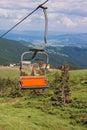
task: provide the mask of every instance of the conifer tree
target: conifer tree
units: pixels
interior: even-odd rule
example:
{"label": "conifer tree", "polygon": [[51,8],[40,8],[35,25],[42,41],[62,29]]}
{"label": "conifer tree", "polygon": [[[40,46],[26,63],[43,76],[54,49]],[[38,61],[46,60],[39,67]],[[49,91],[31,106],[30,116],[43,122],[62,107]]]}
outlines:
{"label": "conifer tree", "polygon": [[55,76],[52,86],[56,87],[55,88],[53,96],[51,98],[52,102],[53,100],[53,105],[59,105],[59,103],[62,103],[62,99],[61,96],[62,98],[61,94],[60,83],[60,77],[57,71],[55,74]]}
{"label": "conifer tree", "polygon": [[69,65],[68,64],[64,64],[61,68],[61,78],[58,73],[55,73],[55,77],[53,85],[54,85],[55,89],[54,93],[51,99],[53,101],[55,102],[52,104],[59,105],[59,103],[64,103],[64,104],[69,102],[70,91],[69,86]]}
{"label": "conifer tree", "polygon": [[69,101],[70,92],[69,85],[69,65],[65,63],[61,68],[61,82],[60,86],[61,90],[61,97],[62,95],[61,99],[62,97],[62,102],[64,103],[68,103]]}

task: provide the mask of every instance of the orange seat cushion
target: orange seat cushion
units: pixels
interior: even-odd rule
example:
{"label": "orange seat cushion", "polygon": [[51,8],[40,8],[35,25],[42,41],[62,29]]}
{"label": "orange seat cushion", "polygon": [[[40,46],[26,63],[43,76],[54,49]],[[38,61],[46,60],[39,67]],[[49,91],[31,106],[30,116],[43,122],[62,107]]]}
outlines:
{"label": "orange seat cushion", "polygon": [[26,86],[24,87],[31,86],[46,86],[46,78],[43,76],[20,76],[20,80],[21,86]]}

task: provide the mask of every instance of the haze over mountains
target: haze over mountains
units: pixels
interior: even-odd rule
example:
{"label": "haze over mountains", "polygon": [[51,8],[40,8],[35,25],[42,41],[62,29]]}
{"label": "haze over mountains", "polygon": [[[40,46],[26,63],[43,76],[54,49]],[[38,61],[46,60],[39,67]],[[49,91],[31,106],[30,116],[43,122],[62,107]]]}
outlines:
{"label": "haze over mountains", "polygon": [[[82,48],[85,47],[83,48],[87,47],[87,33],[77,33],[79,34],[75,33],[68,34],[66,33],[50,32],[48,32],[48,41],[47,46],[67,46],[82,47]],[[25,31],[21,32],[23,31],[20,32],[8,33],[5,37],[9,39],[20,41],[21,40],[26,41],[30,43],[37,44],[42,42],[43,43],[44,32],[42,31]],[[3,34],[3,32],[6,32],[4,31],[0,32]]]}

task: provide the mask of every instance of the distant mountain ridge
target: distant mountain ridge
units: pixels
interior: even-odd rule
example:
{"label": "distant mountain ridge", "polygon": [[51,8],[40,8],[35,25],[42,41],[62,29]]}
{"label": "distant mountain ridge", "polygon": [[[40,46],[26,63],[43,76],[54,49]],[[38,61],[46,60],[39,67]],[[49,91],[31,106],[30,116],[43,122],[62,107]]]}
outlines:
{"label": "distant mountain ridge", "polygon": [[[51,45],[46,47],[46,51],[48,52],[49,56],[49,60],[52,67],[56,67],[61,65],[65,62],[68,62],[70,65],[82,68],[87,68],[87,62],[86,58],[87,54],[87,48],[82,47],[68,46],[55,46]],[[36,45],[29,43],[31,42],[20,41],[10,40],[3,38],[1,38],[0,41],[0,64],[7,65],[8,65],[13,62],[17,62],[16,63],[20,62],[20,57],[22,53],[29,50],[29,48],[33,47]]]}
{"label": "distant mountain ridge", "polygon": [[[75,33],[67,34],[68,33],[63,34],[56,32],[49,32],[48,35],[48,41],[47,46],[67,46],[82,47],[80,48],[85,47],[83,48],[87,47],[87,33],[77,33],[79,34]],[[10,33],[5,36],[7,37],[5,38],[19,41],[22,40],[33,44],[37,44],[37,42],[43,42],[43,39],[44,35],[43,31],[23,31],[25,32],[20,32]]]}
{"label": "distant mountain ridge", "polygon": [[55,39],[51,39],[51,35],[50,38],[49,37],[50,40],[49,42],[48,45],[57,46],[65,46],[78,47],[85,48],[86,47],[87,49],[87,33],[84,33],[80,34],[71,34],[57,35],[53,37]]}

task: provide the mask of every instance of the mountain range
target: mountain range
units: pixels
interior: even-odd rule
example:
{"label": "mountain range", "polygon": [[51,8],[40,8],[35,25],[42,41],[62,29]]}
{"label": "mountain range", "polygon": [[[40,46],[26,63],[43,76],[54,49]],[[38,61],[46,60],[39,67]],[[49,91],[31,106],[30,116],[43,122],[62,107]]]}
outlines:
{"label": "mountain range", "polygon": [[[61,65],[65,62],[67,62],[72,66],[78,67],[81,68],[87,68],[87,62],[86,58],[87,54],[87,33],[83,33],[85,34],[61,34],[59,35],[55,34],[51,34],[47,37],[49,38],[48,43],[45,50],[48,52],[49,56],[49,63],[50,63],[52,67],[56,67]],[[33,36],[32,36],[30,41],[26,40],[25,41],[26,37],[25,38],[23,34],[23,39],[19,39],[15,36],[18,34],[15,35],[11,34],[6,38],[0,38],[0,64],[7,65],[13,62],[17,62],[16,63],[20,62],[20,57],[23,52],[29,50],[29,48],[33,47],[37,47],[38,44],[43,43],[42,41],[42,37],[40,40],[39,38],[40,36],[37,37],[38,34],[37,33],[33,40]],[[14,36],[14,39],[13,37]]]}
{"label": "mountain range", "polygon": [[[87,33],[73,33],[69,34],[65,33],[53,32],[49,31],[51,32],[48,32],[48,41],[47,46],[71,46],[84,48],[87,47]],[[19,32],[9,33],[5,36],[5,38],[18,41],[23,40],[21,41],[26,41],[28,43],[37,44],[39,43],[43,43],[44,33],[43,31],[22,31],[24,32],[20,31],[22,32],[17,31]],[[5,32],[4,30],[3,32]]]}

